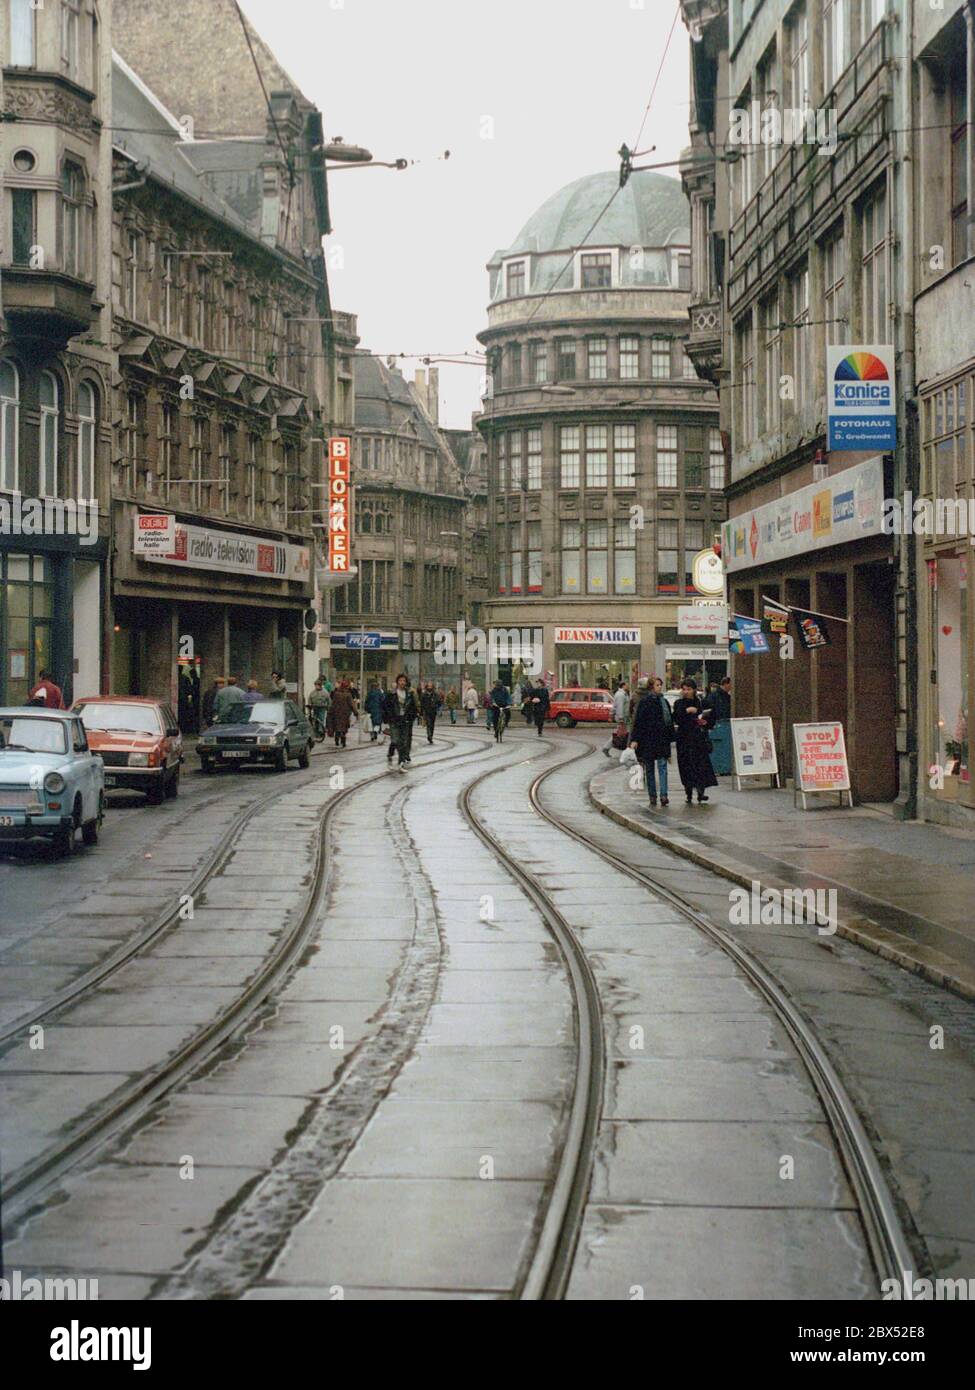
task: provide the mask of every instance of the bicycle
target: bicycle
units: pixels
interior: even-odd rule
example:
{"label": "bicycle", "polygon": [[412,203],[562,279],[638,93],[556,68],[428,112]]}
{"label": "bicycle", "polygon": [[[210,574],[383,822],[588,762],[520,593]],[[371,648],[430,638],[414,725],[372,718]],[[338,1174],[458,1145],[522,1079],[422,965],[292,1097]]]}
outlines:
{"label": "bicycle", "polygon": [[308,705],[306,708],[306,714],[312,729],[314,739],[316,743],[322,743],[326,737],[326,732],[325,721],[322,717],[320,711],[320,707]]}
{"label": "bicycle", "polygon": [[504,731],[509,721],[510,716],[510,712],[507,707],[497,706],[492,706],[494,717],[493,723],[495,741],[499,743],[503,742]]}

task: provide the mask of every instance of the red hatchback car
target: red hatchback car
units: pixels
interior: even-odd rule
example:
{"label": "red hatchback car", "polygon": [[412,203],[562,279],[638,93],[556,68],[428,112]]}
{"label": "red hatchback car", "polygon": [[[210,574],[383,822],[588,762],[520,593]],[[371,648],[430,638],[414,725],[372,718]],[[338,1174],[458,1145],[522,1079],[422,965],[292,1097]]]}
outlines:
{"label": "red hatchback car", "polygon": [[151,804],[157,804],[178,794],[181,762],[183,758],[182,739],[175,715],[170,707],[157,699],[131,696],[101,696],[78,699],[72,709],[81,714],[90,749],[101,756],[105,770],[105,791],[126,789],[144,792]]}
{"label": "red hatchback car", "polygon": [[605,689],[579,688],[567,688],[553,691],[550,698],[549,717],[561,728],[572,728],[579,722],[607,722],[612,720],[613,703],[611,694]]}

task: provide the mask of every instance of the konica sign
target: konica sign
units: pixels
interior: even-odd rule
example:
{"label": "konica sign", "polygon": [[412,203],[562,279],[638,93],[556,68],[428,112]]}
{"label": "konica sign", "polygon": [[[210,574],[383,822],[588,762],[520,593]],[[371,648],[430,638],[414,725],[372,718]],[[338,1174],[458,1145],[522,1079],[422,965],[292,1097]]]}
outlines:
{"label": "konica sign", "polygon": [[828,414],[828,447],[830,451],[850,452],[893,450],[896,445],[896,414],[894,349],[884,345],[838,345],[827,348]]}

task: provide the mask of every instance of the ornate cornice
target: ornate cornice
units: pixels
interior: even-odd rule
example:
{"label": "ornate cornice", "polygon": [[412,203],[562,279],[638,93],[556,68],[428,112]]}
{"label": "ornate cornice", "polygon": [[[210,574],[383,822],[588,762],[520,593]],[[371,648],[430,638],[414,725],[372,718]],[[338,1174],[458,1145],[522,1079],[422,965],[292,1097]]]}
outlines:
{"label": "ornate cornice", "polygon": [[35,73],[26,74],[9,69],[4,71],[3,98],[3,121],[8,122],[31,122],[55,124],[90,133],[96,126],[91,110],[93,95],[57,74]]}

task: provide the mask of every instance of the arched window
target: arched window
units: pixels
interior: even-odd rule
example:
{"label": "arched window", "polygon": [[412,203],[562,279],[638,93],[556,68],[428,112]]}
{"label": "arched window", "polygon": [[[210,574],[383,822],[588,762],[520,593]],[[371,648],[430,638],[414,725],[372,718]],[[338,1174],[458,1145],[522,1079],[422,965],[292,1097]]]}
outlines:
{"label": "arched window", "polygon": [[66,159],[62,169],[62,267],[65,273],[80,277],[84,275],[85,259],[83,206],[86,183],[83,169],[76,163]]}
{"label": "arched window", "polygon": [[18,449],[19,435],[19,375],[16,367],[12,361],[5,359],[0,362],[0,490],[17,491],[19,478],[19,453]]}
{"label": "arched window", "polygon": [[77,500],[82,501],[96,500],[96,398],[94,388],[88,383],[83,381],[78,388],[78,415],[79,421],[77,467]]}
{"label": "arched window", "polygon": [[58,437],[59,391],[57,379],[49,372],[41,372],[39,379],[40,434],[38,489],[40,497],[58,497]]}

